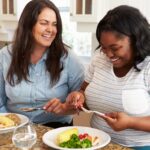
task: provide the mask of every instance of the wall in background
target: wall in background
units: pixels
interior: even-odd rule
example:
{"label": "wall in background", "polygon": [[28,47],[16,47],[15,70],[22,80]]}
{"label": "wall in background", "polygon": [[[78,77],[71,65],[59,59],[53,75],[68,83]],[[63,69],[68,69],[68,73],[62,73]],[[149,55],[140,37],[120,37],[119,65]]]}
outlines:
{"label": "wall in background", "polygon": [[89,114],[82,112],[80,112],[79,115],[74,115],[73,124],[77,126],[86,126],[90,127],[90,119],[92,115],[93,114]]}

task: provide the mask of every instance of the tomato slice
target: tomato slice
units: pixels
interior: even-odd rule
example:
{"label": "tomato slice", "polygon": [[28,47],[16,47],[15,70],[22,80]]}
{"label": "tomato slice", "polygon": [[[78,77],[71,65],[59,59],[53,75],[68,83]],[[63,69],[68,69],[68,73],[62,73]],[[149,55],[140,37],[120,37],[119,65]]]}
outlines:
{"label": "tomato slice", "polygon": [[78,138],[79,136],[79,139],[83,139],[83,134],[79,134]]}
{"label": "tomato slice", "polygon": [[90,134],[87,133],[85,133],[83,134],[84,138],[88,136]]}
{"label": "tomato slice", "polygon": [[79,134],[79,136],[78,136],[80,140],[87,139],[91,141],[92,141],[92,136],[91,136],[87,133],[83,133],[85,134]]}

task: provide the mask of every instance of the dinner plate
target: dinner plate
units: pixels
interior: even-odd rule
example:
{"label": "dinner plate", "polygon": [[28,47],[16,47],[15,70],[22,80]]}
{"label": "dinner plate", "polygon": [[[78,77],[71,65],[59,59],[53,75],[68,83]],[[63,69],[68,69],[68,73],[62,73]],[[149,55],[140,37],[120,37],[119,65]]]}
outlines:
{"label": "dinner plate", "polygon": [[[109,135],[106,133],[100,130],[94,128],[79,126],[72,126],[70,127],[63,127],[51,130],[45,133],[42,138],[43,142],[50,147],[55,148],[53,149],[64,150],[84,150],[82,149],[87,150],[95,150],[101,148],[105,146],[109,143],[111,139]],[[87,133],[92,136],[96,136],[100,138],[100,142],[96,145],[92,147],[88,148],[63,148],[58,146],[57,143],[57,138],[58,134],[66,130],[70,129],[72,128],[77,128],[79,132],[79,134],[82,134]]]}
{"label": "dinner plate", "polygon": [[[1,129],[0,127],[0,134],[3,133],[10,132],[16,128],[16,127],[25,125],[26,124],[29,122],[29,118],[26,116],[21,114],[13,113],[17,115],[18,115],[21,120],[21,123],[17,126],[15,126],[4,128]],[[12,114],[10,113],[0,113],[0,116],[4,116],[8,114]]]}

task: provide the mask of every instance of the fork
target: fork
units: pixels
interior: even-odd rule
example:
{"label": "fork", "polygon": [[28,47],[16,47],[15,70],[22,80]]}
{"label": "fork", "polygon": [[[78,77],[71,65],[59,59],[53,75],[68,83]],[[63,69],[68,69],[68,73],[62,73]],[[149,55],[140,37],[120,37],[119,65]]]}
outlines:
{"label": "fork", "polygon": [[83,107],[81,107],[82,110],[87,113],[94,113],[101,116],[105,116],[105,114],[97,111],[91,110],[89,110]]}
{"label": "fork", "polygon": [[43,107],[24,107],[19,109],[25,112],[30,112],[38,110],[44,110]]}

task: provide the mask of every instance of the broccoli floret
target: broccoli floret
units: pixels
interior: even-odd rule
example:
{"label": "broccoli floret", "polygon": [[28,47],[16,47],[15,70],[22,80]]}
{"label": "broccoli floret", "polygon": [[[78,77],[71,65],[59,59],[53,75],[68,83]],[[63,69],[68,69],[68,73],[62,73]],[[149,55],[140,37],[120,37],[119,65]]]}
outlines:
{"label": "broccoli floret", "polygon": [[82,148],[87,148],[92,147],[92,143],[89,139],[85,139],[81,142]]}
{"label": "broccoli floret", "polygon": [[69,140],[66,142],[60,143],[59,146],[65,148],[88,148],[92,147],[92,143],[89,139],[85,139],[81,141],[80,141],[79,137],[75,134],[73,134],[70,139],[71,140]]}

